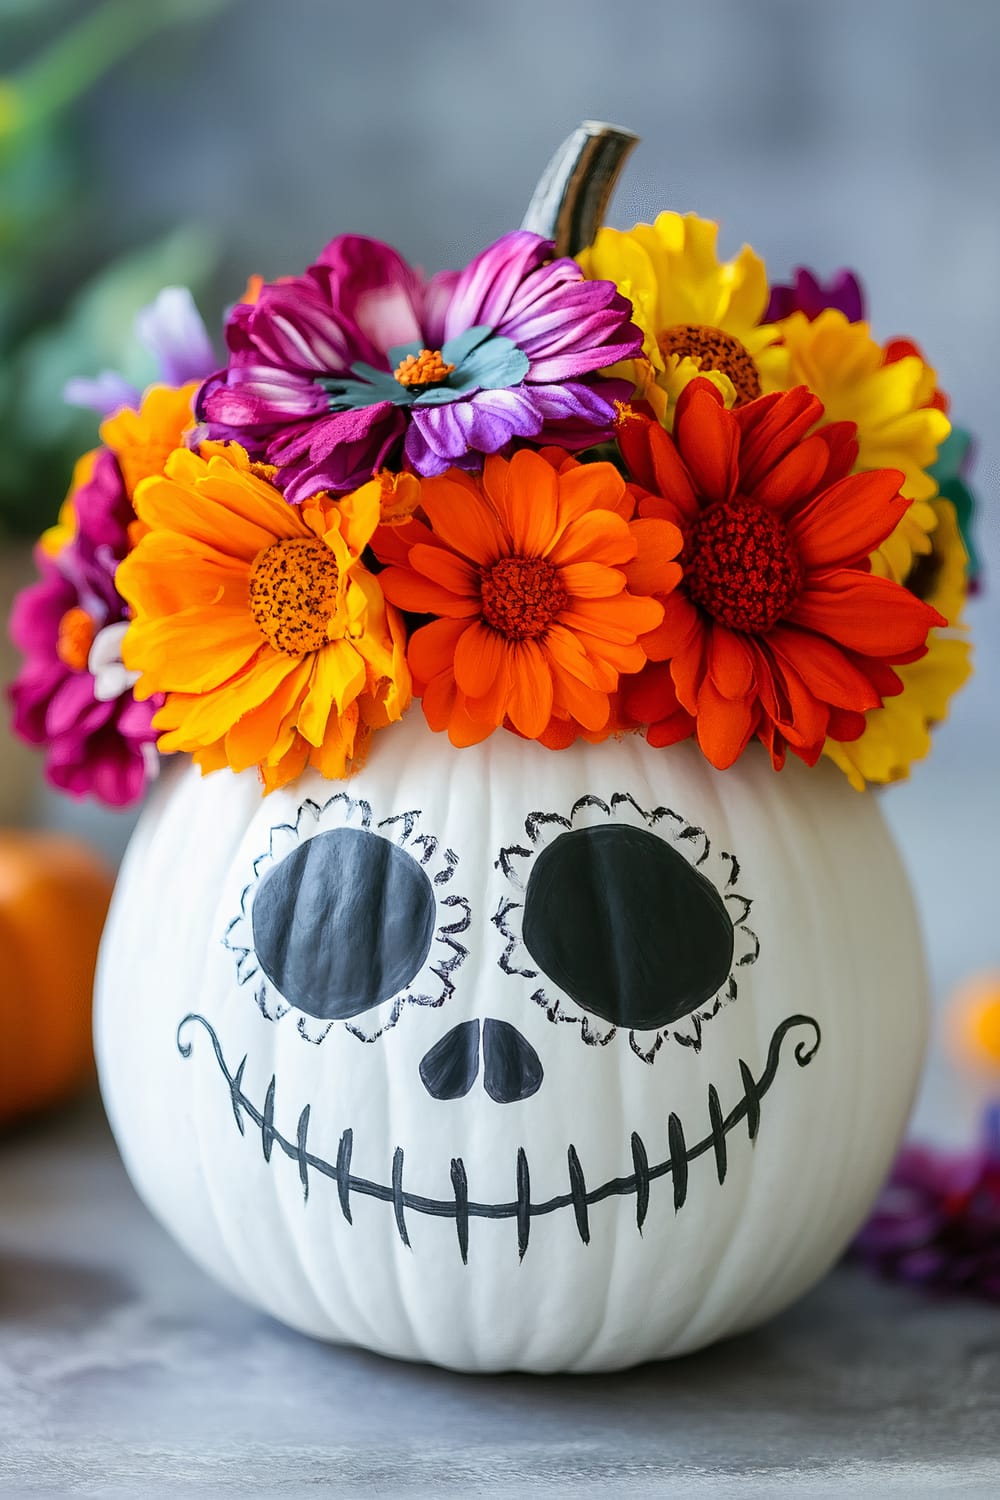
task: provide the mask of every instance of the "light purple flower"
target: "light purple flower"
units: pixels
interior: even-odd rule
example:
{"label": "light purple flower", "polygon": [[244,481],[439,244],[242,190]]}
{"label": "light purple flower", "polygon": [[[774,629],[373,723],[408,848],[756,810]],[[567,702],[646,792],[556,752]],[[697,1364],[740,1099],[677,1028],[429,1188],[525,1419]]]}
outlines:
{"label": "light purple flower", "polygon": [[[10,635],[26,659],[9,692],[15,732],[29,743],[46,747],[45,773],[51,784],[78,797],[90,794],[118,808],[138,800],[158,766],[152,718],[163,700],[135,701],[129,681],[122,680],[117,696],[98,696],[90,659],[103,636],[113,641],[114,628],[126,619],[126,607],[114,584],[116,566],[128,551],[128,524],[135,517],[113,453],[103,449],[97,456],[91,477],[74,491],[75,534],[56,556],[36,548],[40,581],[20,593],[11,614]],[[68,617],[94,642],[87,656],[77,660],[67,651],[64,633]]]}
{"label": "light purple flower", "polygon": [[[522,230],[498,240],[460,272],[442,272],[427,281],[383,243],[352,235],[334,239],[304,275],[263,286],[256,301],[235,306],[226,325],[229,366],[203,385],[195,407],[212,437],[233,439],[279,467],[279,482],[295,503],[322,489],[342,493],[361,484],[383,465],[407,465],[422,475],[439,474],[451,466],[480,467],[483,454],[497,452],[515,440],[585,448],[611,435],[617,402],[628,400],[632,385],[596,373],[641,350],[641,332],[630,323],[631,306],[610,281],[585,281],[575,261],[552,258],[552,243]],[[440,358],[415,367],[423,352]]]}
{"label": "light purple flower", "polygon": [[[137,339],[155,358],[159,380],[168,385],[179,386],[195,380],[202,380],[216,368],[216,356],[206,329],[189,289],[181,287],[168,287],[161,290],[153,302],[140,310],[135,319],[134,329]],[[62,389],[65,403],[94,410],[103,418],[127,406],[137,410],[141,403],[141,392],[118,372],[105,369],[94,378],[74,377]]]}
{"label": "light purple flower", "polygon": [[858,278],[851,270],[843,269],[835,273],[825,284],[809,268],[799,267],[794,269],[790,283],[773,285],[764,322],[775,322],[799,310],[812,322],[826,308],[833,308],[842,312],[849,322],[863,321],[866,316],[864,291]]}

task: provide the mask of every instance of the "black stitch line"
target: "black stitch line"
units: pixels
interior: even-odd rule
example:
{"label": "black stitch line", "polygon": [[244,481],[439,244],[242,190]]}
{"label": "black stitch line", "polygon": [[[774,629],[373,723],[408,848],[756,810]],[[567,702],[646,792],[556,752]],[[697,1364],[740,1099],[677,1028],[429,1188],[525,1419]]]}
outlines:
{"label": "black stitch line", "polygon": [[266,1093],[262,1119],[260,1123],[263,1154],[266,1162],[270,1162],[274,1143],[275,1131],[273,1122],[276,1085],[276,1076],[272,1074]]}
{"label": "black stitch line", "polygon": [[[529,1243],[531,1207],[530,1192],[530,1178],[527,1157],[523,1148],[519,1147],[516,1160],[516,1186],[517,1190],[516,1213],[519,1260],[523,1260]],[[468,1202],[465,1208],[468,1212]]]}
{"label": "black stitch line", "polygon": [[400,813],[391,815],[379,821],[376,826],[378,829],[391,828],[402,821],[403,826],[401,843],[405,844],[410,840],[420,817],[420,810],[410,810]]}
{"label": "black stitch line", "polygon": [[649,1197],[649,1176],[648,1155],[644,1144],[638,1132],[633,1132],[631,1138],[631,1147],[635,1180],[636,1206],[636,1216],[637,1228],[641,1234],[648,1209]]}
{"label": "black stitch line", "polygon": [[570,1190],[577,1229],[583,1244],[589,1244],[590,1236],[587,1191],[583,1170],[575,1146],[569,1144],[567,1155],[567,1161],[570,1184]]}
{"label": "black stitch line", "polygon": [[455,1213],[457,1234],[461,1257],[463,1264],[468,1264],[469,1226],[468,1203],[468,1182],[466,1170],[462,1158],[454,1158],[451,1163],[450,1174],[455,1197]]}
{"label": "black stitch line", "polygon": [[[531,1203],[526,1153],[520,1147],[517,1156],[517,1199],[511,1202],[488,1204],[467,1200],[463,1208],[470,1218],[516,1219],[520,1255],[526,1252],[531,1217],[542,1217],[572,1204],[579,1229],[581,1212],[606,1199],[647,1190],[650,1183],[668,1174],[674,1177],[674,1197],[678,1198],[678,1177],[686,1183],[689,1164],[712,1150],[717,1171],[721,1170],[719,1138],[724,1138],[745,1119],[750,1139],[755,1140],[760,1124],[760,1103],[770,1089],[777,1073],[783,1040],[796,1027],[807,1026],[813,1034],[808,1042],[803,1037],[793,1046],[793,1056],[800,1069],[810,1065],[821,1045],[822,1035],[818,1021],[806,1014],[796,1014],[783,1020],[773,1031],[763,1072],[758,1080],[743,1059],[738,1060],[745,1093],[724,1118],[713,1114],[712,1093],[708,1093],[712,1127],[706,1137],[679,1151],[676,1175],[672,1157],[627,1177],[612,1178],[597,1188],[586,1189],[575,1147],[569,1147],[571,1191],[540,1202]],[[350,1174],[352,1132],[346,1129],[341,1137],[335,1165],[307,1151],[283,1137],[271,1123],[270,1140],[287,1157],[336,1182],[344,1217],[352,1222],[348,1199],[351,1191],[393,1204],[397,1226],[405,1244],[409,1245],[403,1215],[406,1210],[436,1217],[456,1217],[456,1196],[441,1200],[406,1192],[402,1185],[402,1149],[395,1150],[390,1186]],[[177,1027],[176,1044],[182,1057],[190,1058],[194,1044],[181,1036],[187,1026],[197,1023],[205,1030],[234,1103],[264,1132],[265,1116],[243,1092],[236,1075],[230,1074],[217,1034],[205,1017],[193,1012],[184,1016]],[[675,1144],[680,1147],[680,1135],[675,1127]]]}
{"label": "black stitch line", "polygon": [[392,1167],[392,1197],[396,1226],[403,1245],[409,1248],[410,1244],[405,1222],[405,1214],[406,1198],[402,1187],[404,1154],[402,1147],[397,1147],[394,1152]]}
{"label": "black stitch line", "polygon": [[611,807],[604,800],[593,794],[584,794],[573,803],[570,812],[570,823],[574,820],[580,810],[598,807],[606,816],[610,816]]}
{"label": "black stitch line", "polygon": [[708,1089],[708,1105],[712,1131],[712,1140],[715,1156],[717,1177],[720,1186],[725,1182],[728,1160],[726,1137],[718,1092],[712,1083]]}
{"label": "black stitch line", "polygon": [[309,1191],[308,1168],[308,1162],[306,1150],[308,1126],[311,1110],[311,1106],[307,1103],[302,1110],[298,1122],[296,1138],[300,1179],[303,1190],[303,1200],[308,1201]]}
{"label": "black stitch line", "polygon": [[340,1205],[344,1217],[349,1224],[353,1222],[349,1199],[352,1182],[350,1167],[353,1148],[353,1130],[345,1129],[340,1137],[334,1174],[336,1178]]}
{"label": "black stitch line", "polygon": [[671,1111],[668,1120],[668,1144],[672,1163],[673,1203],[675,1214],[684,1206],[687,1194],[689,1169],[684,1130],[679,1116]]}

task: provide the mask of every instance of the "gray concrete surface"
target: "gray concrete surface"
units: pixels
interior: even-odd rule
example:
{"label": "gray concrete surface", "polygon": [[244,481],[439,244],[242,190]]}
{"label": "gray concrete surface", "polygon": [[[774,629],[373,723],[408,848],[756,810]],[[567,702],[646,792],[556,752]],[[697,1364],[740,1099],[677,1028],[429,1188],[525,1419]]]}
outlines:
{"label": "gray concrete surface", "polygon": [[0,1145],[0,1494],[7,1496],[364,1496],[751,1497],[984,1496],[1000,1495],[1000,1311],[969,1302],[942,1302],[872,1280],[861,1268],[841,1268],[793,1310],[765,1328],[693,1357],[608,1378],[463,1377],[313,1343],[234,1301],[194,1268],[140,1206],[128,1183],[95,1100]]}

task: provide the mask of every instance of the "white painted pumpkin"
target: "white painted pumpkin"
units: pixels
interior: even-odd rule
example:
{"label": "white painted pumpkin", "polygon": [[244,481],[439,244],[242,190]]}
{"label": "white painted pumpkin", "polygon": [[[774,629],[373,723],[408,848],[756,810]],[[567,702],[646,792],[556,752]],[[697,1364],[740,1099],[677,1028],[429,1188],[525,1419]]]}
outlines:
{"label": "white painted pumpkin", "polygon": [[910,1104],[925,1039],[925,981],[911,895],[873,795],[855,794],[833,767],[792,764],[778,777],[755,750],[720,775],[690,746],[653,750],[639,738],[553,752],[504,732],[461,752],[427,730],[418,709],[375,738],[368,766],[346,784],[310,776],[263,800],[255,777],[176,768],[146,811],[121,875],[99,973],[97,1039],[104,1094],[124,1159],[143,1198],[194,1257],[233,1291],[312,1335],[465,1370],[600,1370],[681,1353],[755,1324],[794,1300],[832,1264],[865,1214],[894,1153]]}

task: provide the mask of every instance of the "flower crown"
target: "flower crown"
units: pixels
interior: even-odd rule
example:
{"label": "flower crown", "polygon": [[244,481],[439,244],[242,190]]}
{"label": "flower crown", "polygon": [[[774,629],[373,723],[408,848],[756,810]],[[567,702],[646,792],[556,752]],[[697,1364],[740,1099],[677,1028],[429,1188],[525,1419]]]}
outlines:
{"label": "flower crown", "polygon": [[428,724],[460,748],[509,731],[554,749],[639,732],[655,747],[693,738],[712,766],[727,769],[758,739],[780,770],[789,751],[811,766],[826,755],[859,787],[904,776],[971,667],[961,615],[968,584],[968,435],[952,429],[934,371],[910,340],[875,341],[857,278],[844,271],[827,284],[800,268],[788,284],[772,285],[750,247],[720,263],[715,222],[669,212],[628,232],[599,227],[604,205],[633,136],[593,124],[577,130],[551,164],[525,221],[461,269],[426,278],[383,243],[349,234],[333,239],[303,274],[252,282],[225,320],[226,363],[221,369],[188,293],[171,288],[141,315],[140,334],[160,354],[162,378],[141,396],[108,373],[67,393],[102,409],[101,446],[80,460],[58,522],[37,544],[40,579],[16,601],[10,629],[26,660],[10,692],[16,733],[46,748],[48,779],[65,790],[123,806],[140,796],[164,752],[187,751],[203,769],[257,770],[267,791],[311,767],[334,779],[358,768],[376,731],[391,728],[417,697]]}

